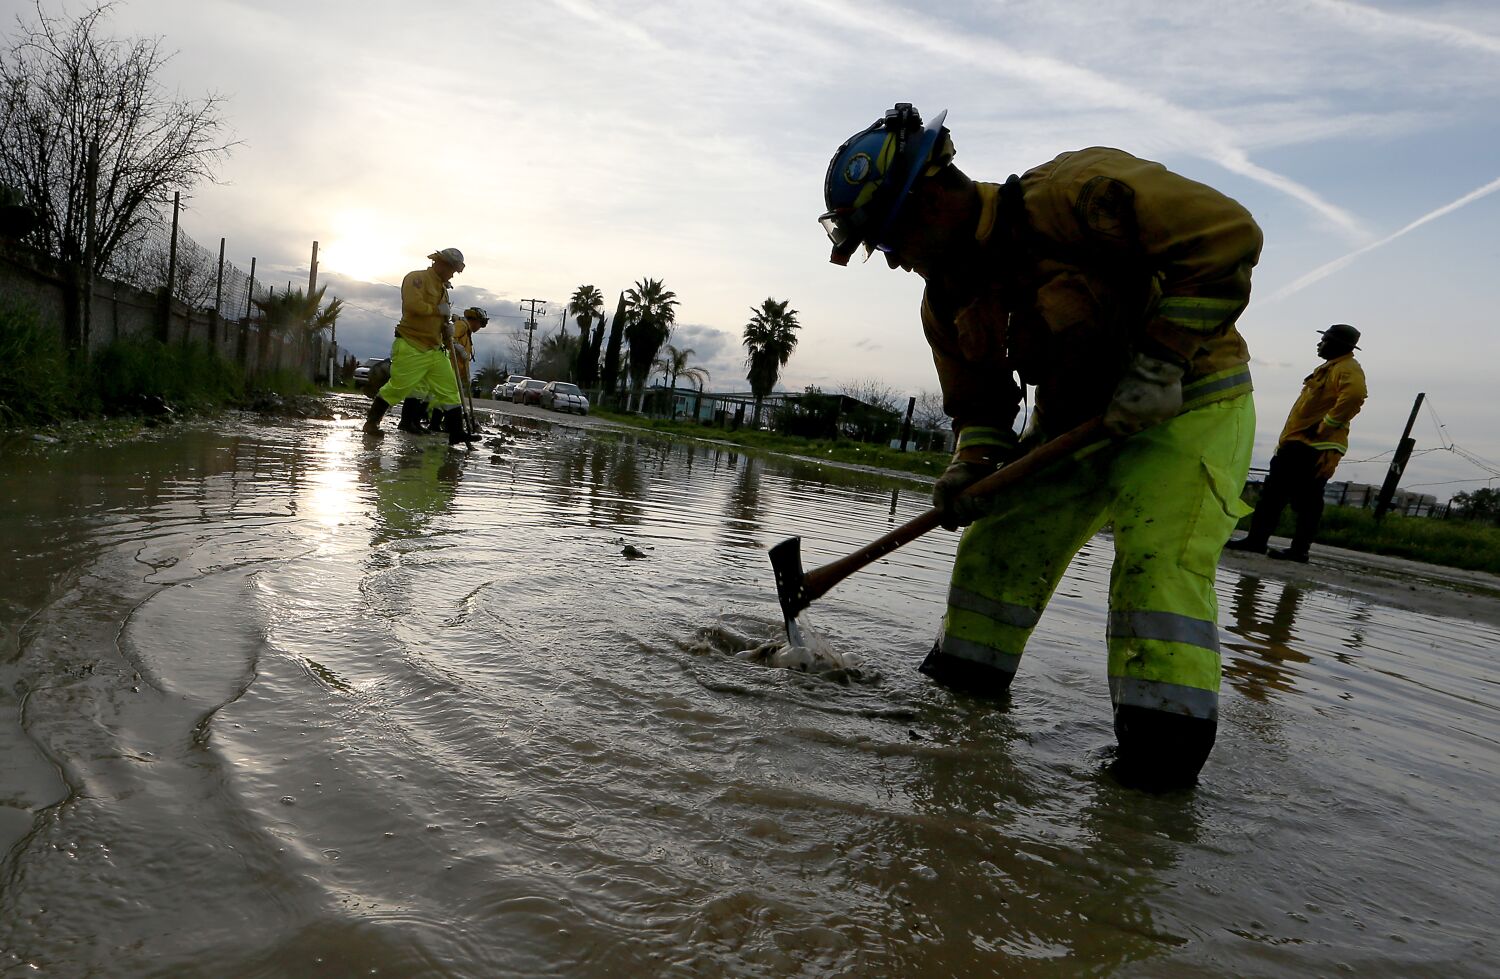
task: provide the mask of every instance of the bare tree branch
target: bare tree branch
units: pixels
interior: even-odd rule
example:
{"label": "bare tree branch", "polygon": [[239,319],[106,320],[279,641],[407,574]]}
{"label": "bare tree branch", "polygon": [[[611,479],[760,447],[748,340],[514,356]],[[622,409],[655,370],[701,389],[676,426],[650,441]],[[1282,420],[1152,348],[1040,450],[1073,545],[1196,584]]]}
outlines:
{"label": "bare tree branch", "polygon": [[225,138],[226,126],[219,114],[225,99],[212,93],[199,100],[174,99],[155,79],[171,56],[162,51],[160,38],[117,38],[105,35],[103,23],[112,3],[97,4],[75,18],[48,16],[37,0],[34,24],[17,17],[18,31],[10,47],[0,53],[0,179],[22,188],[42,219],[32,239],[45,251],[64,261],[81,264],[89,252],[88,203],[94,201],[93,271],[107,274],[128,263],[123,253],[141,245],[146,231],[175,192],[186,192],[202,180],[213,181],[215,168],[237,143]]}

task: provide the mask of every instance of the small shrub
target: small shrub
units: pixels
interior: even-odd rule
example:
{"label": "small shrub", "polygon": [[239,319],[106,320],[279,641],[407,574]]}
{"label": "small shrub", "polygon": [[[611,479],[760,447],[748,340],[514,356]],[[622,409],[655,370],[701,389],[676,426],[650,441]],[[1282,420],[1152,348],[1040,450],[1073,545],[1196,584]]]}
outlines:
{"label": "small shrub", "polygon": [[244,379],[239,369],[202,344],[164,344],[154,339],[130,338],[113,343],[97,354],[92,363],[93,387],[107,411],[128,412],[138,410],[146,399],[158,397],[173,405],[190,408],[211,407],[240,399],[244,392]]}
{"label": "small shrub", "polygon": [[59,332],[44,325],[34,309],[10,297],[2,297],[0,301],[0,425],[47,424],[78,413],[79,407],[68,357]]}

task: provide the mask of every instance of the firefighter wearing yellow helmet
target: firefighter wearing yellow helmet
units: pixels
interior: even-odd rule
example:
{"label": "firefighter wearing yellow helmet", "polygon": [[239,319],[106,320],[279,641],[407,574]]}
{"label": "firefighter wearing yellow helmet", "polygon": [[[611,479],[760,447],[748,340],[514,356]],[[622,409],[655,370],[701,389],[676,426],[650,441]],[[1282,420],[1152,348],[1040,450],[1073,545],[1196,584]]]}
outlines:
{"label": "firefighter wearing yellow helmet", "polygon": [[[1115,551],[1106,639],[1119,777],[1152,789],[1193,783],[1210,752],[1216,734],[1220,670],[1214,574],[1222,548],[1245,508],[1239,499],[1255,433],[1247,348],[1234,324],[1246,306],[1263,235],[1245,208],[1213,189],[1117,149],[1096,147],[1068,153],[1001,184],[976,182],[953,165],[954,147],[942,112],[927,126],[912,105],[902,102],[838,149],[826,172],[824,225],[841,266],[860,248],[925,279],[921,319],[957,436],[956,455],[934,487],[933,501],[950,530],[967,524],[956,556],[941,636],[921,669],[939,682],[984,694],[1001,695],[1019,670],[1024,648],[1072,557],[1097,531],[1112,525]],[[1041,443],[1098,414],[1114,436],[1002,497],[979,504],[959,493],[1019,454],[1016,422],[1025,384],[1036,388],[1033,412],[1021,443]]]}

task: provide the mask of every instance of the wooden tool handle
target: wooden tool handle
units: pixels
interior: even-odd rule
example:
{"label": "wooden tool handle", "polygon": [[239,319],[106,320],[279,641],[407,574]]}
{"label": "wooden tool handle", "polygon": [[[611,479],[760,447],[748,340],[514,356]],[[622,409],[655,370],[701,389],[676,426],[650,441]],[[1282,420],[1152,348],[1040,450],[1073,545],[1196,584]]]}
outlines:
{"label": "wooden tool handle", "polygon": [[[804,579],[805,602],[810,604],[853,573],[939,526],[942,518],[936,509],[928,509],[914,518],[848,555],[808,572]],[[988,496],[1028,478],[1038,471],[1071,455],[1091,443],[1107,437],[1101,417],[1096,417],[1060,436],[1041,445],[970,486],[964,492],[963,496]]]}

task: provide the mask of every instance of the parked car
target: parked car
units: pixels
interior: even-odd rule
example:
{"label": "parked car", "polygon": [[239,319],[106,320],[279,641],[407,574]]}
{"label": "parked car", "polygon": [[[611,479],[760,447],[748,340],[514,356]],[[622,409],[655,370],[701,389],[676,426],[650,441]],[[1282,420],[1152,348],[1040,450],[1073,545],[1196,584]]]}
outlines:
{"label": "parked car", "polygon": [[521,382],[528,379],[525,375],[515,374],[510,374],[501,384],[497,385],[493,393],[494,400],[511,400],[516,386]]}
{"label": "parked car", "polygon": [[543,390],[548,383],[538,379],[522,378],[514,388],[511,399],[513,403],[522,404],[540,404]]}
{"label": "parked car", "polygon": [[390,358],[368,358],[358,362],[353,374],[353,382],[356,388],[373,397],[376,391],[388,381],[390,376]]}
{"label": "parked car", "polygon": [[539,402],[542,407],[565,412],[587,415],[589,411],[589,403],[587,398],[575,383],[560,381],[553,381],[547,383],[543,388]]}
{"label": "parked car", "polygon": [[[358,362],[353,374],[353,380],[356,385],[360,385],[366,382],[373,367],[381,362],[382,358],[366,358]],[[390,358],[383,358],[387,360]]]}

